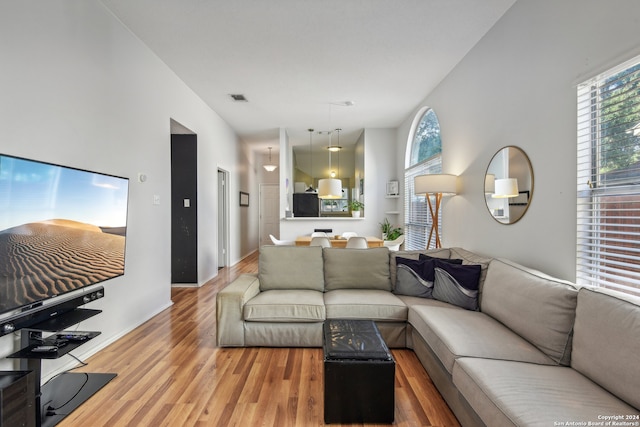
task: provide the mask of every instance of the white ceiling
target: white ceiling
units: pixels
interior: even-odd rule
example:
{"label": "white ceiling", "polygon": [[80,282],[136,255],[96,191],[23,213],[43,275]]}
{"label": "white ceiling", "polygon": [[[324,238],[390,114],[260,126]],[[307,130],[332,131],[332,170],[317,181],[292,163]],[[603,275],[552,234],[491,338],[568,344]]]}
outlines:
{"label": "white ceiling", "polygon": [[[341,145],[349,144],[349,135],[359,135],[356,129],[397,127],[439,83],[512,5],[516,0],[152,0],[101,0],[111,11],[247,142],[260,151],[271,145],[277,151],[280,127],[286,127],[293,144],[307,144],[309,140],[308,128],[323,130],[343,128]],[[249,102],[233,102],[229,94],[244,94]],[[354,106],[345,106],[346,101],[354,102]]]}

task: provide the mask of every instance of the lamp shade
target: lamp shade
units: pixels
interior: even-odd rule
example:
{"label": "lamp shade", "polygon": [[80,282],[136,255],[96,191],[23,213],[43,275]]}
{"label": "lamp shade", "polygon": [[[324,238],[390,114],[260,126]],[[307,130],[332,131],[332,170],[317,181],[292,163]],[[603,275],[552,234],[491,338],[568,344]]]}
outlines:
{"label": "lamp shade", "polygon": [[338,199],[342,198],[342,187],[341,180],[337,179],[320,179],[318,182],[318,197],[321,199]]}
{"label": "lamp shade", "polygon": [[414,177],[414,193],[418,195],[420,194],[437,193],[453,195],[457,193],[457,176],[448,174],[428,174]]}
{"label": "lamp shade", "polygon": [[269,163],[264,165],[263,166],[266,171],[271,172],[276,171],[274,170],[278,167],[277,166],[272,163],[271,154],[272,147],[268,147],[269,151]]}
{"label": "lamp shade", "polygon": [[513,178],[508,178],[504,179],[495,179],[495,193],[491,196],[494,198],[508,198],[517,197],[519,194],[517,179]]}

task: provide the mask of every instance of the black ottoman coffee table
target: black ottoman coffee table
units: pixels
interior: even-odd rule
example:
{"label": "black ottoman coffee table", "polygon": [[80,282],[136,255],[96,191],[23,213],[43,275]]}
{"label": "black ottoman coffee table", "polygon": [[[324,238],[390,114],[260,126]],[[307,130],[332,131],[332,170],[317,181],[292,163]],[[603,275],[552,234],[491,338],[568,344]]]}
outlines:
{"label": "black ottoman coffee table", "polygon": [[368,320],[353,320],[331,319],[324,322],[324,337],[323,341],[324,359],[324,413],[325,423],[394,423],[394,400],[395,362],[375,323]]}

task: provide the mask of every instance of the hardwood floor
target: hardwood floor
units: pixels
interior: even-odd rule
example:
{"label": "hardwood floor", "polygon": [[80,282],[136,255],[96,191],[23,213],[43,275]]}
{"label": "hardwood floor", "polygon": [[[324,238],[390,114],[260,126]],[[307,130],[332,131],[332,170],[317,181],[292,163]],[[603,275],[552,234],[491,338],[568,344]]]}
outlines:
{"label": "hardwood floor", "polygon": [[[74,370],[78,372],[116,372],[117,377],[60,423],[61,427],[136,426],[323,426],[323,377],[322,350],[318,348],[217,348],[215,342],[216,329],[215,300],[217,292],[241,273],[257,272],[257,255],[252,255],[234,267],[221,269],[219,275],[201,288],[176,288],[171,292],[174,305],[87,360],[88,366]],[[391,350],[396,360],[395,408],[395,426],[459,426],[457,421],[436,390],[412,350]]]}

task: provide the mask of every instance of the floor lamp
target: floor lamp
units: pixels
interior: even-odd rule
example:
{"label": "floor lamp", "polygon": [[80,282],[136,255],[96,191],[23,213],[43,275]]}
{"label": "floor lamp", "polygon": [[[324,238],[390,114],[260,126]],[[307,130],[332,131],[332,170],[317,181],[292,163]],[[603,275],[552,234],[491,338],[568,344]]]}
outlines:
{"label": "floor lamp", "polygon": [[[446,174],[430,174],[426,175],[421,175],[414,178],[414,195],[425,195],[429,208],[432,219],[432,224],[426,247],[428,249],[432,239],[435,235],[435,247],[440,249],[441,245],[438,228],[438,215],[443,195],[454,195],[457,191],[457,176]],[[432,193],[435,198],[435,210],[431,202],[430,196]]]}

